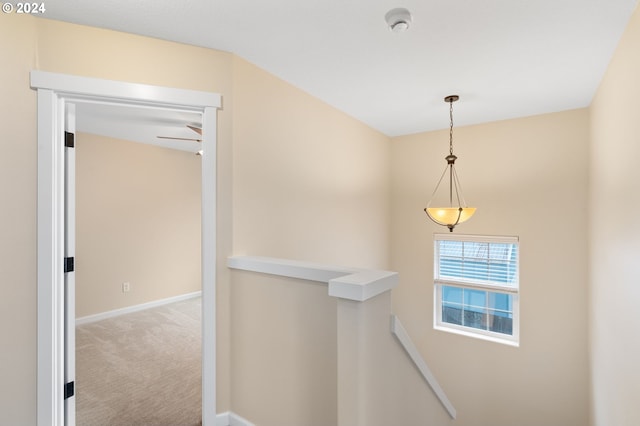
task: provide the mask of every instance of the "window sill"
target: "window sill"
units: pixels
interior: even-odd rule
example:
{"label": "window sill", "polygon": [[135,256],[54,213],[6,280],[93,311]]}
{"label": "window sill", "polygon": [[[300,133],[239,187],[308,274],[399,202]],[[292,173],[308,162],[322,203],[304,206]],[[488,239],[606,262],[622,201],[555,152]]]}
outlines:
{"label": "window sill", "polygon": [[436,330],[478,339],[506,345],[514,347],[519,347],[519,342],[513,340],[502,338],[492,336],[463,330],[451,327],[443,326],[439,325],[435,325],[434,328]]}

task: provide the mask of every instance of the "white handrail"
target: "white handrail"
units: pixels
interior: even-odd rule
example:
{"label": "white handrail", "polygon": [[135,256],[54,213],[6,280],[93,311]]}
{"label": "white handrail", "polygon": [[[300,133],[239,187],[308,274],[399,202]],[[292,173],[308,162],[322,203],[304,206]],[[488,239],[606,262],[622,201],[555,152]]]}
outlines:
{"label": "white handrail", "polygon": [[393,315],[391,317],[391,332],[395,335],[426,381],[449,414],[452,419],[456,419],[456,411],[428,366],[401,323],[397,316]]}

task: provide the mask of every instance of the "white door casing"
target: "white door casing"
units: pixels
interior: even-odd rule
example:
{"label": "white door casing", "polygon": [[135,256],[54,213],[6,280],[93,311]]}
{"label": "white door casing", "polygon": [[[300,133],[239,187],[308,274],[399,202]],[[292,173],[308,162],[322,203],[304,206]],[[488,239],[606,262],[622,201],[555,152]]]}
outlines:
{"label": "white door casing", "polygon": [[216,142],[217,130],[216,113],[221,104],[220,94],[113,81],[36,71],[31,71],[31,87],[37,89],[38,109],[37,280],[37,342],[37,426],[74,426],[75,415],[65,415],[65,411],[75,410],[75,399],[64,401],[65,382],[74,378],[74,359],[75,343],[69,328],[75,320],[75,312],[65,309],[65,300],[73,304],[74,290],[74,274],[64,274],[64,257],[75,255],[74,214],[66,215],[75,202],[74,191],[65,192],[65,181],[70,182],[75,172],[73,165],[75,154],[64,146],[64,130],[75,129],[75,105],[85,102],[98,102],[118,106],[140,106],[202,113],[202,201],[201,248],[202,311],[202,426],[214,426],[216,414],[216,211]]}
{"label": "white door casing", "polygon": [[75,104],[67,103],[65,114],[65,128],[64,154],[65,158],[64,171],[64,192],[65,196],[64,219],[65,234],[64,243],[64,280],[65,284],[64,291],[64,376],[65,390],[63,391],[64,399],[65,426],[75,426],[75,410],[76,404],[75,389],[75,268],[72,261],[75,257],[75,201],[76,197],[75,184],[75,143],[76,124]]}

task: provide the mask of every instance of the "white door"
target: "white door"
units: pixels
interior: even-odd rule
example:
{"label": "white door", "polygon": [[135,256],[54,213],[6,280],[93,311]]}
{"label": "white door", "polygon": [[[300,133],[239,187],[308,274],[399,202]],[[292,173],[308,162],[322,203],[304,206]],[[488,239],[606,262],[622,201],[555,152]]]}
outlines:
{"label": "white door", "polygon": [[64,396],[65,426],[75,426],[76,422],[75,371],[75,135],[76,131],[75,118],[75,104],[66,103],[65,117],[64,180],[65,192],[64,215],[65,228],[64,243],[64,255],[65,259],[64,276],[64,300],[65,304],[64,315]]}

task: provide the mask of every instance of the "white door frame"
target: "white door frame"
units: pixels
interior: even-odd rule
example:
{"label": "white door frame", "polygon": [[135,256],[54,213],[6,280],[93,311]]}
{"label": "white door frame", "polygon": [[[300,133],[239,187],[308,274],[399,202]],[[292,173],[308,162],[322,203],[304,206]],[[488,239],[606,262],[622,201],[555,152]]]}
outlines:
{"label": "white door frame", "polygon": [[[76,155],[75,146],[67,146],[65,140],[64,156],[65,160],[64,167],[64,189],[65,197],[64,218],[65,234],[64,249],[65,265],[66,259],[75,258],[76,253],[75,244],[76,229],[75,208],[76,192],[75,188],[76,166],[75,161]],[[75,383],[75,350],[76,346],[75,341],[75,268],[69,267],[70,271],[64,274],[64,341],[64,383]],[[76,397],[64,398],[65,426],[76,426]],[[76,134],[76,105],[70,103],[66,105],[64,133]]]}
{"label": "white door frame", "polygon": [[82,102],[104,102],[115,105],[137,105],[202,113],[202,202],[201,247],[202,311],[202,414],[203,426],[215,426],[216,410],[216,180],[217,109],[221,107],[220,94],[57,74],[33,70],[31,74],[31,87],[37,90],[38,116],[37,281],[37,426],[61,426],[65,425],[64,390],[65,381],[64,290],[65,224],[64,151],[65,107]]}

